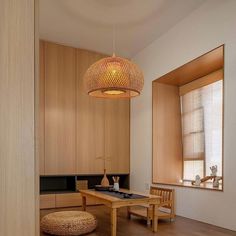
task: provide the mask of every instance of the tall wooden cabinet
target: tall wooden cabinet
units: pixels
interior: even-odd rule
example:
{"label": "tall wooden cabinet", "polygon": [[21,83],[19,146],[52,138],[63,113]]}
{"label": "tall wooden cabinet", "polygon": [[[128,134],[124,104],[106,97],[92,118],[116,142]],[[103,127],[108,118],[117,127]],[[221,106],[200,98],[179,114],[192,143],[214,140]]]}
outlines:
{"label": "tall wooden cabinet", "polygon": [[45,60],[45,71],[44,69],[45,77],[45,133],[44,137],[45,141],[44,143],[45,153],[45,174],[62,174],[75,173],[76,171],[75,165],[76,161],[76,93],[76,49],[69,47],[62,46],[57,44],[45,42],[44,48]]}
{"label": "tall wooden cabinet", "polygon": [[104,156],[104,119],[105,121],[104,103],[103,99],[97,99],[89,96],[85,93],[83,85],[83,76],[89,66],[104,56],[100,54],[84,50],[77,49],[77,107],[76,111],[77,113],[77,141],[76,139],[77,147],[77,162],[76,164],[77,172],[83,174],[87,174],[102,173],[103,169],[102,161],[97,159],[99,157]]}
{"label": "tall wooden cabinet", "polygon": [[83,76],[85,72],[91,64],[104,57],[105,55],[85,50],[77,49],[47,42],[41,41],[40,54],[40,90],[40,174],[45,175],[92,174],[101,174],[103,171],[103,161],[98,159],[100,157],[108,157],[107,166],[108,173],[129,173],[129,114],[130,104],[129,100],[111,100],[99,99],[88,96],[84,91],[83,82]]}
{"label": "tall wooden cabinet", "polygon": [[130,155],[130,105],[129,100],[124,99],[114,100],[110,100],[106,99],[105,102],[105,155],[111,160],[107,162],[108,169],[107,167],[108,173],[129,173]]}

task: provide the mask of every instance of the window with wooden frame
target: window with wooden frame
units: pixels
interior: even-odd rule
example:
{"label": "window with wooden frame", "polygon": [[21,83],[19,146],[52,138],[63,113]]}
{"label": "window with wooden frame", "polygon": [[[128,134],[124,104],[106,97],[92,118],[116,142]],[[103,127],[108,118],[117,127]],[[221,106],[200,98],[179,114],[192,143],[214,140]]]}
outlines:
{"label": "window with wooden frame", "polygon": [[[210,167],[217,164],[218,170],[217,175],[223,177],[223,108],[224,52],[224,47],[223,45],[215,49],[153,81],[153,146],[153,165],[152,171],[153,183],[177,185],[191,187],[197,187],[192,185],[191,182],[198,174],[201,178],[211,175]],[[204,184],[199,188],[214,189],[212,185]],[[216,190],[222,190],[222,185]]]}
{"label": "window with wooden frame", "polygon": [[[203,177],[210,175],[210,167],[217,164],[218,170],[218,175],[222,176],[222,116],[223,118],[222,103],[223,99],[222,95],[223,91],[223,86],[222,79],[202,87],[193,89],[194,90],[181,94],[181,106],[182,128],[183,152],[183,180],[194,180],[196,175]],[[206,78],[207,81],[210,78]]]}

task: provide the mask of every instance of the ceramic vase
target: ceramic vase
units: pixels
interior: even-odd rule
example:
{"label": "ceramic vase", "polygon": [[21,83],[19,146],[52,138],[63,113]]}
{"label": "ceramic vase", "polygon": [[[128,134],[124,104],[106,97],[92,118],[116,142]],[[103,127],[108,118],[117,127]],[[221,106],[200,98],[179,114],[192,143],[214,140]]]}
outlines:
{"label": "ceramic vase", "polygon": [[105,187],[109,187],[110,186],[109,181],[106,174],[106,169],[104,169],[104,174],[103,178],[101,182],[101,186]]}

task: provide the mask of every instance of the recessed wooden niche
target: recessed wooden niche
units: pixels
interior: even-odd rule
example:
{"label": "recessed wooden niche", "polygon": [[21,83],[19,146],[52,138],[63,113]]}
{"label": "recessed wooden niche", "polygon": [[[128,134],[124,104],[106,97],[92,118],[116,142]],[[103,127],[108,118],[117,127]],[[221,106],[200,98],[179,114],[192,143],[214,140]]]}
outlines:
{"label": "recessed wooden niche", "polygon": [[[183,178],[183,158],[182,135],[181,108],[180,96],[194,89],[202,87],[219,80],[223,80],[224,56],[224,45],[223,45],[215,49],[164,75],[153,81],[152,86],[153,110],[153,159],[152,182],[158,184],[170,184],[183,186],[180,182]],[[191,187],[191,184],[186,184],[190,187]],[[222,158],[222,164],[223,162],[223,156]]]}

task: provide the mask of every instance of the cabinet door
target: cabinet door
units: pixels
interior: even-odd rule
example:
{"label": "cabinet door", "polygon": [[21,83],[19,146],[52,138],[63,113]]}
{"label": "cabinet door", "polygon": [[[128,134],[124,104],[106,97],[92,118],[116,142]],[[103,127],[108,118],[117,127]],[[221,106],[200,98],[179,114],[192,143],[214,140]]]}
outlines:
{"label": "cabinet door", "polygon": [[56,194],[56,208],[65,207],[81,206],[82,204],[82,198],[80,193],[67,193],[63,194]]}
{"label": "cabinet door", "polygon": [[[68,207],[75,207],[82,206],[82,197],[80,193],[66,193],[64,194],[56,194],[55,199],[55,208]],[[99,204],[99,201],[96,201],[96,199],[88,197],[86,197],[86,204],[89,205],[95,205]]]}
{"label": "cabinet door", "polygon": [[76,170],[75,166],[76,140],[75,136],[76,126],[76,54],[76,50],[73,48],[63,46],[52,43],[45,42],[45,174],[73,174]]}
{"label": "cabinet door", "polygon": [[45,195],[40,195],[40,209],[46,209],[55,208],[56,206],[56,201],[55,203],[56,199],[55,200],[56,195],[54,194],[43,194]]}
{"label": "cabinet door", "polygon": [[97,174],[103,172],[103,161],[96,158],[104,156],[104,100],[91,97],[86,94],[84,90],[83,82],[83,78],[84,74],[91,64],[92,64],[103,57],[101,54],[96,54],[96,53],[78,49],[77,52],[77,114],[76,132],[77,138],[76,142],[77,144],[77,163],[76,165],[78,174]]}
{"label": "cabinet door", "polygon": [[106,100],[105,105],[105,155],[111,160],[107,162],[107,169],[108,173],[129,173],[130,157],[130,101],[125,99],[118,100]]}

